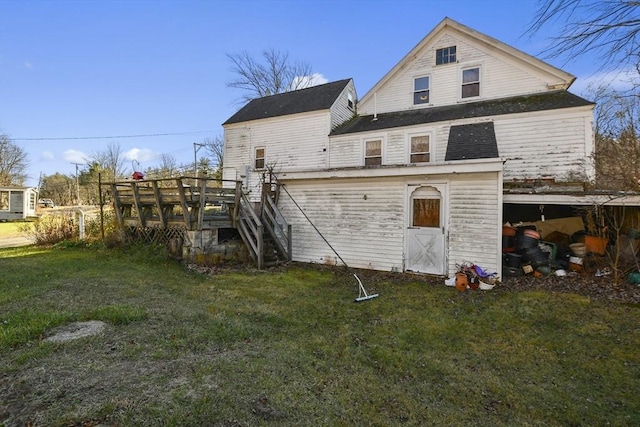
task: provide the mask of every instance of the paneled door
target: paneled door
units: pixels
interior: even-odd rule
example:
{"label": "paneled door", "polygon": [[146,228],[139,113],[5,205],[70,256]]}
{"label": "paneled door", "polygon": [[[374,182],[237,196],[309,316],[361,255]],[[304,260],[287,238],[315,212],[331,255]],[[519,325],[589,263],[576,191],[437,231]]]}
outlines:
{"label": "paneled door", "polygon": [[445,275],[445,256],[446,248],[445,229],[446,225],[445,216],[445,204],[446,184],[435,184],[422,186],[410,185],[408,189],[409,208],[406,235],[406,248],[407,252],[405,269],[409,271],[439,275]]}

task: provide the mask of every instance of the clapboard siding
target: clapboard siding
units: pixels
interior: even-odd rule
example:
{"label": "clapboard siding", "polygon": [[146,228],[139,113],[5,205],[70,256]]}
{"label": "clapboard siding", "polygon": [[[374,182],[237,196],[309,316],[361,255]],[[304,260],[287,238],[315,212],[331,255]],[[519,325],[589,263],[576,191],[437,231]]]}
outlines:
{"label": "clapboard siding", "polygon": [[[355,113],[355,109],[357,101],[357,97],[355,87],[353,81],[351,80],[340,95],[336,100],[331,108],[330,116],[331,114],[331,130],[353,117]],[[348,105],[348,95],[352,94],[353,106],[351,109]]]}
{"label": "clapboard siding", "polygon": [[[461,101],[461,77],[463,69],[477,66],[481,67],[481,91],[479,99],[490,99],[548,91],[547,85],[553,82],[540,72],[536,72],[498,50],[489,51],[486,46],[471,39],[465,35],[450,30],[451,34],[446,34],[435,42],[425,46],[419,51],[413,60],[392,79],[376,91],[375,97],[370,97],[358,106],[358,110],[361,115],[380,113],[454,104]],[[430,105],[413,106],[413,79],[422,76],[430,76]],[[435,65],[436,49],[453,45],[457,46],[457,63],[439,65]]]}
{"label": "clapboard siding", "polygon": [[[330,112],[326,111],[286,116],[248,122],[238,125],[225,126],[225,133],[224,179],[244,180],[252,193],[252,198],[259,198],[259,189],[260,177],[263,171],[254,169],[254,155],[256,147],[265,147],[265,165],[277,173],[295,170],[311,170],[326,169],[327,163],[328,135],[330,131]],[[247,165],[250,173],[246,176]]]}
{"label": "clapboard siding", "polygon": [[432,152],[433,162],[445,162],[450,126],[489,121],[494,121],[499,156],[506,161],[504,167],[504,180],[536,179],[553,177],[558,181],[571,181],[589,174],[587,143],[591,137],[591,111],[587,109],[566,109],[534,113],[506,115],[437,123],[378,132],[334,137],[330,138],[330,168],[363,166],[363,141],[372,138],[382,138],[385,144],[385,155],[384,160],[386,165],[402,165],[407,164],[411,134],[431,134]]}
{"label": "clapboard siding", "polygon": [[555,112],[555,114],[536,115],[500,118],[495,120],[495,130],[500,156],[505,160],[504,181],[553,177],[559,181],[570,181],[578,177],[584,178],[588,166],[586,162],[589,155],[585,150],[586,146],[585,142],[591,138],[590,132],[591,114],[584,112]]}
{"label": "clapboard siding", "polygon": [[502,190],[497,183],[497,176],[493,174],[477,174],[472,177],[464,176],[451,181],[449,192],[449,250],[448,267],[450,272],[455,271],[456,265],[466,262],[471,262],[491,271],[499,271],[501,263],[498,254],[498,249],[502,243],[498,241],[501,213],[500,194]]}
{"label": "clapboard siding", "polygon": [[[329,186],[326,180],[312,181],[292,181],[286,183],[287,189],[320,231],[350,267],[383,270],[403,270],[405,188],[403,182],[397,179],[382,181],[369,180],[332,180]],[[293,226],[293,256],[295,261],[336,264],[336,256],[296,208],[285,194],[280,200],[279,207]]]}

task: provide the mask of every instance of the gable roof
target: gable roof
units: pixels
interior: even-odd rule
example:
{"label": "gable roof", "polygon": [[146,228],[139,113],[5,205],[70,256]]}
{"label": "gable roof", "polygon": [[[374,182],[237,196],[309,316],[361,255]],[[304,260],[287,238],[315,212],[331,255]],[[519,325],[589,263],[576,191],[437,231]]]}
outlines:
{"label": "gable roof", "polygon": [[331,107],[337,98],[351,80],[350,78],[338,81],[274,95],[253,99],[222,124],[224,125],[248,121],[327,109]]}
{"label": "gable roof", "polygon": [[529,65],[553,76],[558,80],[552,84],[559,85],[566,90],[576,80],[575,76],[536,58],[502,42],[455,21],[446,16],[438,25],[421,40],[418,44],[362,97],[360,101],[361,104],[365,103],[375,93],[398,73],[406,68],[410,62],[414,61],[419,52],[426,46],[436,41],[440,33],[447,29],[467,36],[486,46],[492,50],[498,50]]}
{"label": "gable roof", "polygon": [[462,125],[453,125],[450,129],[445,161],[474,159],[495,158],[499,157],[493,121]]}
{"label": "gable roof", "polygon": [[538,111],[577,107],[594,105],[595,104],[567,91],[554,91],[537,94],[482,101],[452,105],[378,114],[376,115],[359,116],[332,130],[331,135],[338,135],[370,131],[444,121]]}

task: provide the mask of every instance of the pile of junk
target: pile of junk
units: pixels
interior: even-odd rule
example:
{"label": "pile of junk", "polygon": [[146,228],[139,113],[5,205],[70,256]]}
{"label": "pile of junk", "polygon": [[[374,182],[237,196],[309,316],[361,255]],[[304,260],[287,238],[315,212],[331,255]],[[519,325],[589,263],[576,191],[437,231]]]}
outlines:
{"label": "pile of junk", "polygon": [[504,224],[502,230],[502,241],[503,263],[502,277],[506,279],[531,274],[538,277],[552,275],[563,276],[569,274],[594,274],[598,276],[608,275],[611,271],[610,253],[614,250],[624,258],[634,260],[638,266],[636,255],[640,233],[632,228],[624,235],[619,236],[615,243],[616,247],[611,248],[606,227],[597,235],[587,233],[581,217],[573,217],[513,225],[509,223]]}

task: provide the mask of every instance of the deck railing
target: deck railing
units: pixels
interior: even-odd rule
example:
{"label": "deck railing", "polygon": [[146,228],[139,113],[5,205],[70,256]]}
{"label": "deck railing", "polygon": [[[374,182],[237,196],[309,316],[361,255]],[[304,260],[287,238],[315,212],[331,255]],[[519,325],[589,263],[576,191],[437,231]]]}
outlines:
{"label": "deck railing", "polygon": [[109,183],[111,190],[115,212],[118,222],[123,225],[137,225],[143,227],[153,225],[165,228],[172,224],[181,223],[189,230],[197,230],[210,227],[213,222],[220,226],[225,222],[231,227],[233,214],[238,198],[238,186],[235,180],[227,182],[234,182],[233,186],[223,186],[225,181],[217,179],[202,177],[197,178],[187,177],[130,181]]}

